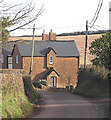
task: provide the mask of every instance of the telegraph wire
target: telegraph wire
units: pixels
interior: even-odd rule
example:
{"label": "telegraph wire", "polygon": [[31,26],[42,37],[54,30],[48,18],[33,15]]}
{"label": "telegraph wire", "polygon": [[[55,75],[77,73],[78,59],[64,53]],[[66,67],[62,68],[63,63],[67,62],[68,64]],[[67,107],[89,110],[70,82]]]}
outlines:
{"label": "telegraph wire", "polygon": [[[96,25],[92,26],[94,27],[88,26],[91,30],[93,28],[96,30],[107,30],[109,29],[102,26]],[[94,28],[96,27],[97,27],[99,28]],[[100,28],[102,29],[97,29]]]}
{"label": "telegraph wire", "polygon": [[[44,28],[45,26],[44,24],[44,26],[38,28],[34,28],[38,30],[39,30]],[[18,28],[21,29],[34,29],[30,27],[28,28]]]}
{"label": "telegraph wire", "polygon": [[98,4],[98,6],[96,10],[95,14],[92,20],[89,24],[91,24],[95,18],[99,8],[101,0],[100,0]]}
{"label": "telegraph wire", "polygon": [[98,25],[94,25],[100,28],[102,28],[107,30],[109,29]]}
{"label": "telegraph wire", "polygon": [[100,0],[96,11],[94,16],[92,20],[89,24],[93,24],[90,26],[90,28],[93,27],[98,18],[99,14],[103,4],[103,0],[102,1]]}

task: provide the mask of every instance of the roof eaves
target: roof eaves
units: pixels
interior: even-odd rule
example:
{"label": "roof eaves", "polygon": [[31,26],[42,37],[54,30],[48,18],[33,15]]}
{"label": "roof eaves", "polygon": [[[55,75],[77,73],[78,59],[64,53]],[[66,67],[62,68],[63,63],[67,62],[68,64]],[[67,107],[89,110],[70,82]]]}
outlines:
{"label": "roof eaves", "polygon": [[44,79],[45,78],[50,75],[53,70],[58,76],[61,76],[57,73],[58,72],[53,69],[54,68],[49,68],[51,69],[45,74],[47,75],[44,75]]}
{"label": "roof eaves", "polygon": [[53,48],[52,47],[48,47],[48,50],[47,55],[52,49],[54,53],[57,54]]}

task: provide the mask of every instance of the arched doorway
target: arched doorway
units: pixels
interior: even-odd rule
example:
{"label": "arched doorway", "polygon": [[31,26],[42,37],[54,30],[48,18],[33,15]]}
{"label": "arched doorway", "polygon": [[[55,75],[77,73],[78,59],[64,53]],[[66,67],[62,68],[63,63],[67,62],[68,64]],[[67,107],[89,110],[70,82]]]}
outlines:
{"label": "arched doorway", "polygon": [[54,76],[53,75],[50,79],[50,87],[56,87],[57,85],[57,78]]}

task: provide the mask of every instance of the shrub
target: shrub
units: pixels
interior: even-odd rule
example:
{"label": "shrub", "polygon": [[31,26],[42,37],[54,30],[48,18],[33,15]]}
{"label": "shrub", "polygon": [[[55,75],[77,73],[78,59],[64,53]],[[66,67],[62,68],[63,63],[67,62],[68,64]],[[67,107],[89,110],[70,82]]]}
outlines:
{"label": "shrub", "polygon": [[24,76],[23,79],[24,86],[25,92],[26,95],[31,102],[39,101],[37,100],[41,98],[40,94],[37,92],[37,91],[34,86],[31,82],[31,77],[29,76]]}
{"label": "shrub", "polygon": [[103,97],[107,96],[107,98],[109,94],[108,93],[109,89],[108,84],[108,71],[103,68],[94,66],[87,66],[85,70],[82,68],[81,67],[78,73],[78,84],[74,92],[75,93],[83,94],[83,95],[95,97]]}

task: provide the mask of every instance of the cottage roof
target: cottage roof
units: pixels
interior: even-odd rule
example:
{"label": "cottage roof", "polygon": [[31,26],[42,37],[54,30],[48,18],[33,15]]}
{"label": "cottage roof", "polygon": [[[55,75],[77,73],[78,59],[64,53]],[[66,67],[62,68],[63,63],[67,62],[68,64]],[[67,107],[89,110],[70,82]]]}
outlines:
{"label": "cottage roof", "polygon": [[48,72],[45,74],[43,78],[45,78],[51,74],[51,72],[55,71],[54,72],[59,76],[61,76],[56,72],[58,71],[56,71],[52,68],[50,68]]}
{"label": "cottage roof", "polygon": [[[35,58],[37,56],[43,57],[41,56],[46,56],[49,50],[49,48],[52,48],[55,52],[57,57],[79,57],[80,55],[78,50],[74,41],[35,41],[34,48],[34,54]],[[31,56],[32,45],[32,41],[27,41],[24,43],[19,43],[18,41],[17,45],[19,49],[21,56]]]}
{"label": "cottage roof", "polygon": [[13,49],[15,43],[13,42],[9,42],[7,43],[3,45],[2,44],[5,55],[10,56],[11,56]]}

